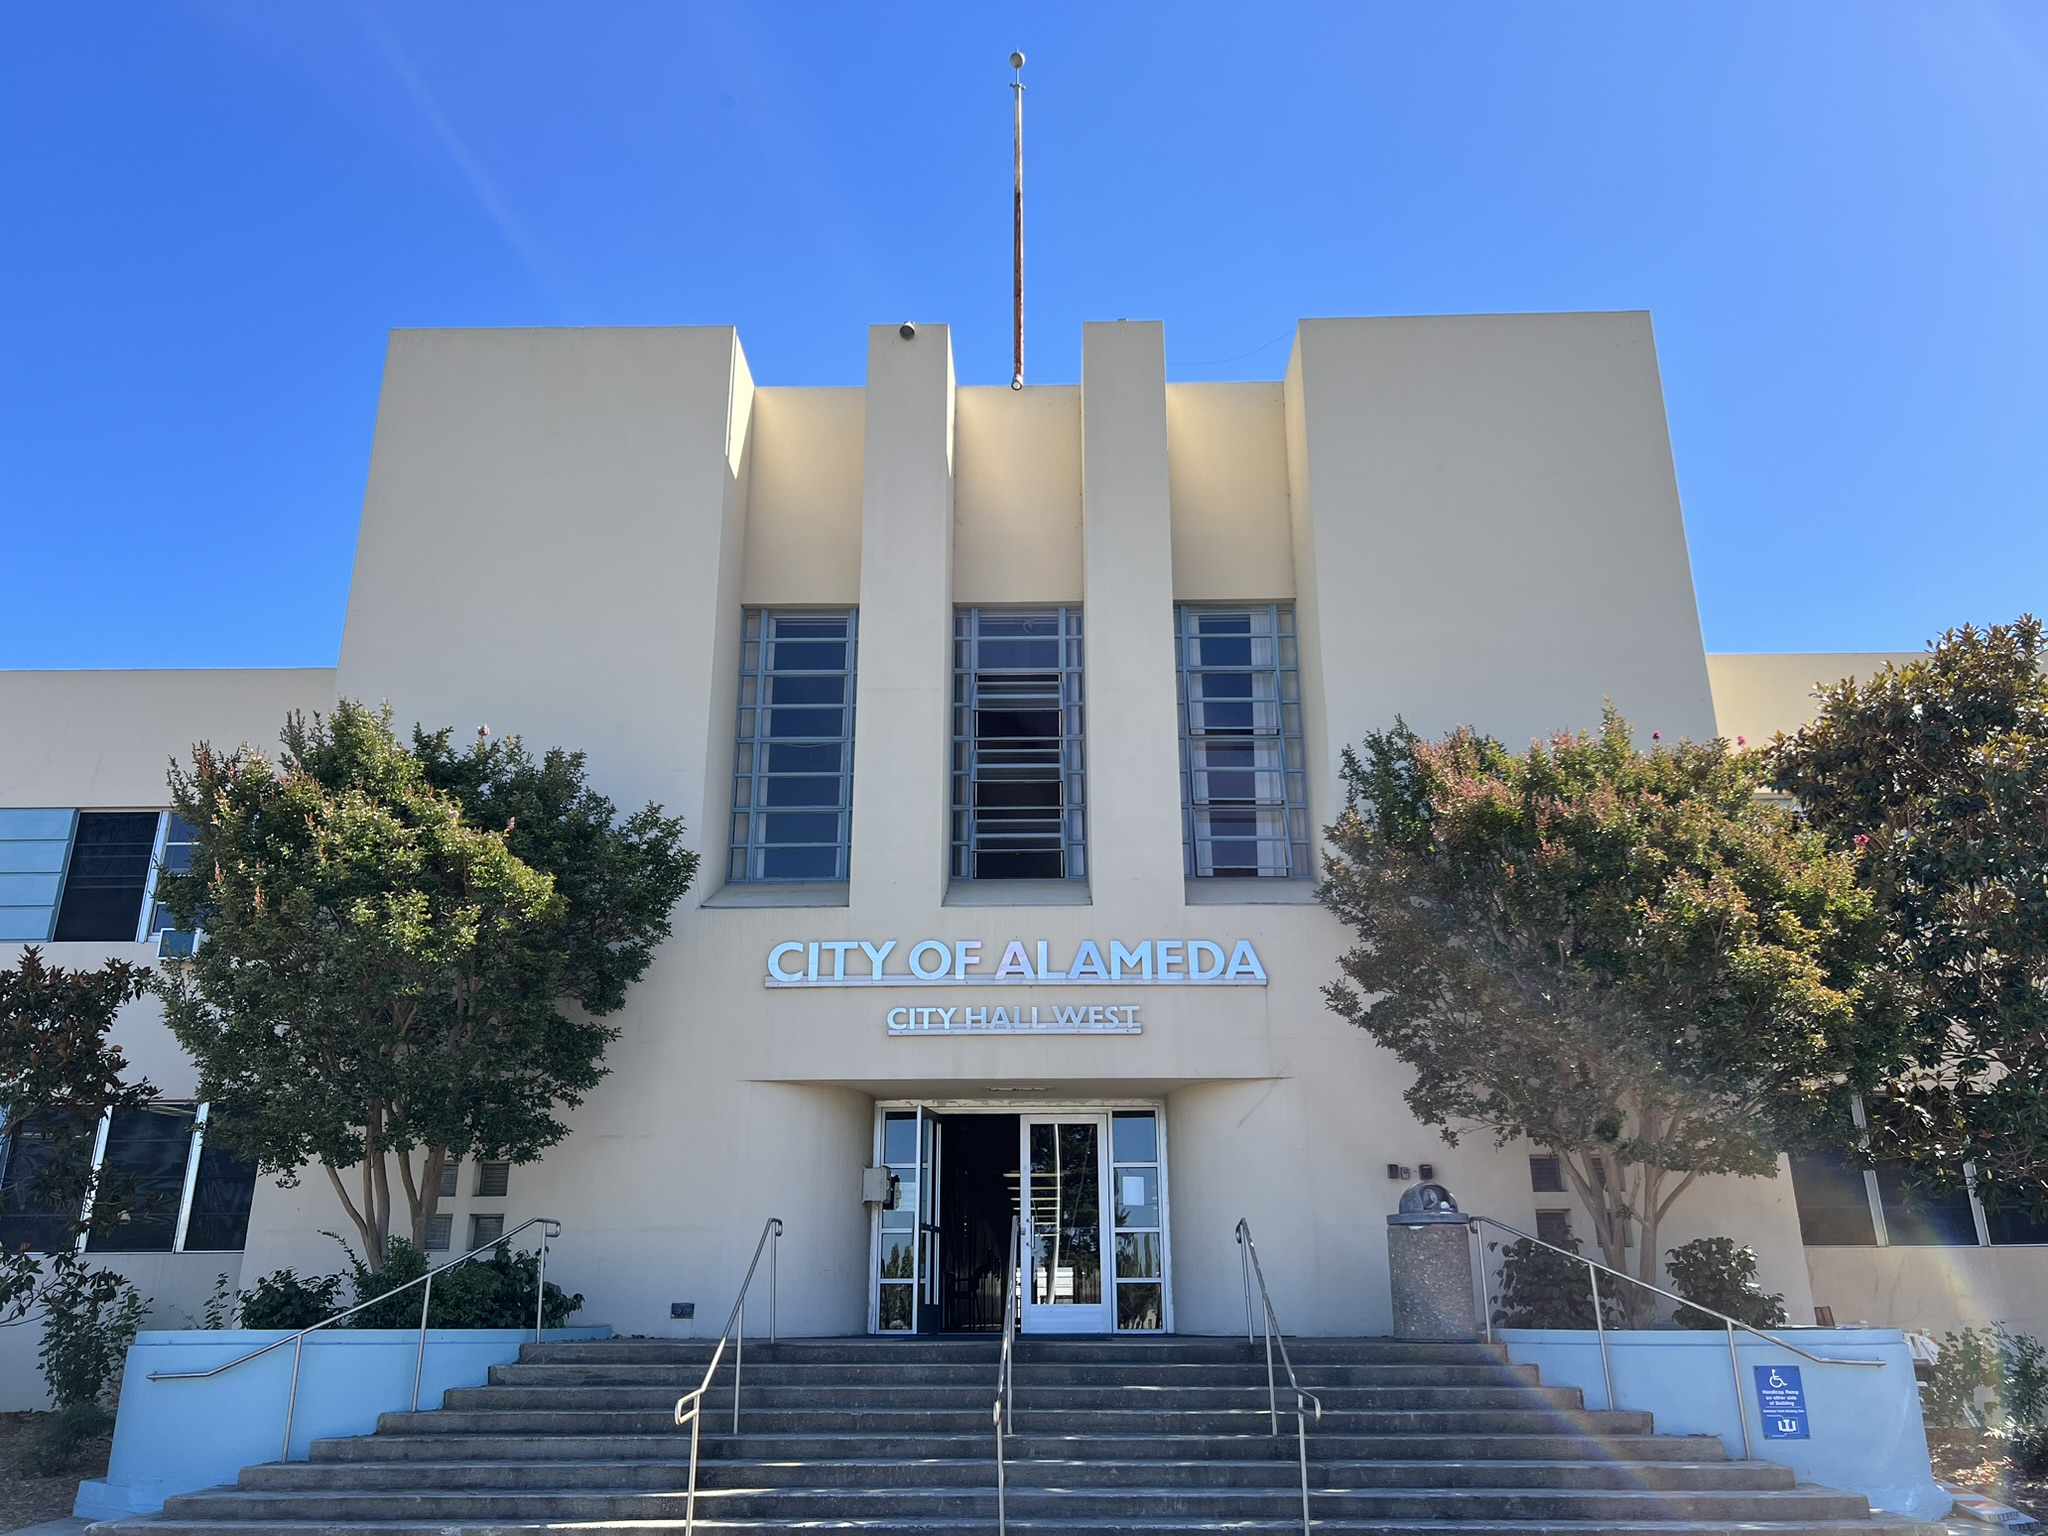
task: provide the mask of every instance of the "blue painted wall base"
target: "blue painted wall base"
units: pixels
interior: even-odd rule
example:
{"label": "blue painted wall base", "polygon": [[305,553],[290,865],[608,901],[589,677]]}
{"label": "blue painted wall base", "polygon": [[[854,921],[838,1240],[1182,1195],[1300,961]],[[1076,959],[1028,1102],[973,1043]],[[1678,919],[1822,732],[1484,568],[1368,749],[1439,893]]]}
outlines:
{"label": "blue painted wall base", "polygon": [[[171,1495],[233,1482],[242,1467],[280,1459],[294,1352],[289,1345],[207,1380],[150,1381],[149,1373],[205,1370],[274,1340],[291,1336],[287,1330],[179,1331],[140,1332],[126,1358],[108,1475],[81,1483],[73,1513],[94,1520],[155,1513]],[[419,1333],[415,1330],[335,1330],[307,1335],[299,1375],[289,1459],[305,1459],[312,1439],[369,1434],[382,1413],[410,1409]],[[418,1398],[422,1409],[438,1408],[448,1388],[483,1385],[490,1366],[515,1361],[521,1344],[533,1340],[532,1330],[429,1329]],[[608,1326],[546,1330],[546,1341],[610,1338]]]}
{"label": "blue painted wall base", "polygon": [[[1725,1333],[1670,1330],[1609,1331],[1607,1341],[1618,1408],[1652,1413],[1657,1434],[1716,1434],[1733,1458],[1743,1456],[1742,1415],[1748,1419],[1754,1457],[1791,1466],[1799,1479],[1863,1494],[1874,1507],[1928,1522],[1942,1518],[1953,1503],[1934,1481],[1911,1355],[1899,1329],[1774,1329],[1795,1338],[1801,1347],[1824,1357],[1882,1361],[1882,1369],[1817,1364],[1754,1336],[1737,1334],[1742,1394],[1738,1404]],[[1544,1384],[1580,1388],[1589,1409],[1608,1406],[1597,1334],[1591,1330],[1496,1329],[1513,1362],[1538,1366]],[[1802,1391],[1801,1439],[1772,1434],[1757,1394],[1758,1367],[1797,1367]],[[1781,1411],[1790,1400],[1779,1387],[1771,1405]]]}

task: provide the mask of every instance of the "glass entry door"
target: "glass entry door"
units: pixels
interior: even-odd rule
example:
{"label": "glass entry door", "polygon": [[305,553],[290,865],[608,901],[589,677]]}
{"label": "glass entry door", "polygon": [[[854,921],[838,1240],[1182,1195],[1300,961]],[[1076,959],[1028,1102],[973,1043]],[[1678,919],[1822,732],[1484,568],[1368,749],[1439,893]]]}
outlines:
{"label": "glass entry door", "polygon": [[1022,1117],[1023,1207],[1028,1224],[1028,1251],[1021,1324],[1026,1333],[1106,1333],[1114,1329],[1114,1305],[1104,1263],[1108,1228],[1104,1186],[1107,1115],[1085,1112]]}

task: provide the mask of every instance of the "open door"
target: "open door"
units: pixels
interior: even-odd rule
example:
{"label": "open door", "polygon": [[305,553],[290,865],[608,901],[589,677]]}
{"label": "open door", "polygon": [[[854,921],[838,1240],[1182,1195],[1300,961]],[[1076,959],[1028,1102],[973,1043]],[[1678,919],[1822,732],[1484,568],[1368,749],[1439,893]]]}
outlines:
{"label": "open door", "polygon": [[1026,1333],[1108,1333],[1114,1329],[1114,1306],[1105,1272],[1108,1226],[1104,1194],[1106,1115],[1082,1111],[1022,1117],[1023,1206],[1027,1222],[1027,1269],[1020,1324]]}

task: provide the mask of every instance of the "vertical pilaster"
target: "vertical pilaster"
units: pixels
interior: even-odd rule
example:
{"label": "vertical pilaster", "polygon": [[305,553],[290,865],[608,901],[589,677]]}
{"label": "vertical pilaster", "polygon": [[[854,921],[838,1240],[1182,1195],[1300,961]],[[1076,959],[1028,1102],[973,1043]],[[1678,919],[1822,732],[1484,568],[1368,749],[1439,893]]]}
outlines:
{"label": "vertical pilaster", "polygon": [[1112,322],[1083,327],[1083,541],[1086,653],[1086,714],[1091,894],[1096,906],[1177,907],[1184,897],[1173,622],[1171,523],[1162,328],[1157,322]]}
{"label": "vertical pilaster", "polygon": [[945,888],[948,841],[951,671],[954,377],[948,327],[928,324],[906,339],[896,326],[871,326],[864,440],[856,732],[849,894],[853,904],[893,898],[938,906]]}

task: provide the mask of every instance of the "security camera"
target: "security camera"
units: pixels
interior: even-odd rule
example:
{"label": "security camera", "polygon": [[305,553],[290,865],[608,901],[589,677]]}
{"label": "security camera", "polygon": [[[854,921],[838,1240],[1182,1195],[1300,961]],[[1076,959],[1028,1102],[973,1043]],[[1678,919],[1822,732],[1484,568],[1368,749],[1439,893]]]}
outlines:
{"label": "security camera", "polygon": [[906,321],[899,328],[899,335],[906,340],[913,339],[916,333],[916,328],[914,324]]}

